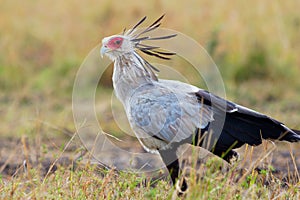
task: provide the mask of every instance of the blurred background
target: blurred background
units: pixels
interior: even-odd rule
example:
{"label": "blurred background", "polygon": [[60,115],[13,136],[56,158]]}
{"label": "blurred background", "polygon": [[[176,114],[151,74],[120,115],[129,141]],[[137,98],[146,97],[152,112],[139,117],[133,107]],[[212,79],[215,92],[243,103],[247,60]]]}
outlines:
{"label": "blurred background", "polygon": [[[299,0],[273,1],[254,1],[226,0],[212,1],[208,0],[194,1],[183,1],[177,2],[164,0],[146,1],[103,1],[82,1],[78,0],[66,1],[33,1],[2,0],[0,10],[0,148],[6,147],[4,143],[20,137],[32,138],[33,142],[39,144],[45,141],[68,139],[75,130],[73,123],[72,108],[72,89],[76,73],[84,59],[91,49],[100,43],[103,37],[121,32],[124,27],[130,27],[147,14],[150,22],[165,14],[162,27],[173,29],[183,33],[193,38],[207,50],[221,71],[225,85],[228,99],[232,100],[270,115],[284,122],[292,128],[300,128],[300,16],[299,12],[300,4]],[[111,116],[103,116],[108,129],[118,132],[118,128],[113,124]],[[110,91],[111,78],[109,73],[103,81]],[[47,148],[42,145],[38,148]]]}

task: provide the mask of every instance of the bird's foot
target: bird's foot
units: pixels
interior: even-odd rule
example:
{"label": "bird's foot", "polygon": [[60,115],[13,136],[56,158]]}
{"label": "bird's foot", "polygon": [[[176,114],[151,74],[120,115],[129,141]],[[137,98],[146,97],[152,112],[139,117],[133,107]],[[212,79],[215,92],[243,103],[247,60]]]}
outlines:
{"label": "bird's foot", "polygon": [[182,196],[187,193],[188,189],[188,185],[186,180],[184,177],[182,178],[181,179],[177,181],[175,186],[176,192],[178,196]]}
{"label": "bird's foot", "polygon": [[239,153],[233,150],[231,150],[226,154],[228,155],[224,156],[224,159],[231,164],[232,164],[236,163],[239,159],[240,156]]}

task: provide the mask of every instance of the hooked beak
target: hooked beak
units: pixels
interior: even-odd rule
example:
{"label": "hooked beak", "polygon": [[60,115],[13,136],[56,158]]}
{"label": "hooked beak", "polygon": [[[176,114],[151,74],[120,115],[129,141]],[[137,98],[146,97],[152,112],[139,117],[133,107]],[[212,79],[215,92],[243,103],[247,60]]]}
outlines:
{"label": "hooked beak", "polygon": [[102,59],[103,57],[103,55],[110,50],[108,47],[104,46],[102,46],[100,51],[101,57]]}

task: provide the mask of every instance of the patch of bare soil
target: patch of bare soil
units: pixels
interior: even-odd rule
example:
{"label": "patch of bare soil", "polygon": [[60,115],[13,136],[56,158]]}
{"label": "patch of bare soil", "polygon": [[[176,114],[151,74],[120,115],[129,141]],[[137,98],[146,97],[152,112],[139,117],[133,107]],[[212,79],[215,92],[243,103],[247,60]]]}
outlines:
{"label": "patch of bare soil", "polygon": [[[78,165],[87,163],[85,162],[97,163],[97,160],[93,159],[87,151],[83,148],[79,138],[74,137],[72,141],[68,140],[52,140],[42,141],[40,146],[36,146],[36,141],[29,141],[25,138],[19,139],[12,139],[4,138],[0,139],[0,173],[2,177],[6,177],[8,178],[25,172],[30,168],[36,168],[40,170],[42,176],[44,176],[48,173],[53,173],[57,168],[61,166],[75,170]],[[246,146],[238,149],[240,156],[240,160],[238,168],[247,169],[251,169],[256,168],[260,170],[266,169],[271,170],[274,175],[281,180],[289,182],[299,181],[297,173],[300,171],[300,144],[291,144],[283,142],[274,143],[270,142],[265,142],[261,145],[256,147]],[[106,160],[115,159],[115,166],[118,170],[118,167],[123,168],[128,163],[132,164],[130,158],[125,155],[120,154],[116,155],[112,152],[106,152],[101,155],[101,160]],[[121,148],[126,151],[137,152],[145,152],[137,141],[130,141],[128,142],[124,142]],[[151,165],[156,167],[163,166],[159,156],[153,156],[150,161]],[[133,163],[137,169],[144,167],[143,164],[137,160]],[[104,167],[106,166],[99,165],[99,167]],[[209,154],[209,156],[215,156],[210,154]],[[201,163],[206,162],[202,160]]]}

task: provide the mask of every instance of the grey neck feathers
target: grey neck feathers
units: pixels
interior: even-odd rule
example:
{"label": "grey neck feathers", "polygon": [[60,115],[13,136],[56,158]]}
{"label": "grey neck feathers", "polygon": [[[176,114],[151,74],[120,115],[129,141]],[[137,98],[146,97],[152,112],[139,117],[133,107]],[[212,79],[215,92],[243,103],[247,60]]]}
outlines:
{"label": "grey neck feathers", "polygon": [[138,87],[142,87],[144,85],[153,84],[153,82],[157,81],[157,77],[152,70],[147,68],[142,58],[135,52],[130,52],[132,53],[127,53],[115,59],[113,75],[112,80],[113,78],[113,85],[117,98],[124,104],[126,104],[126,101],[133,93]]}

